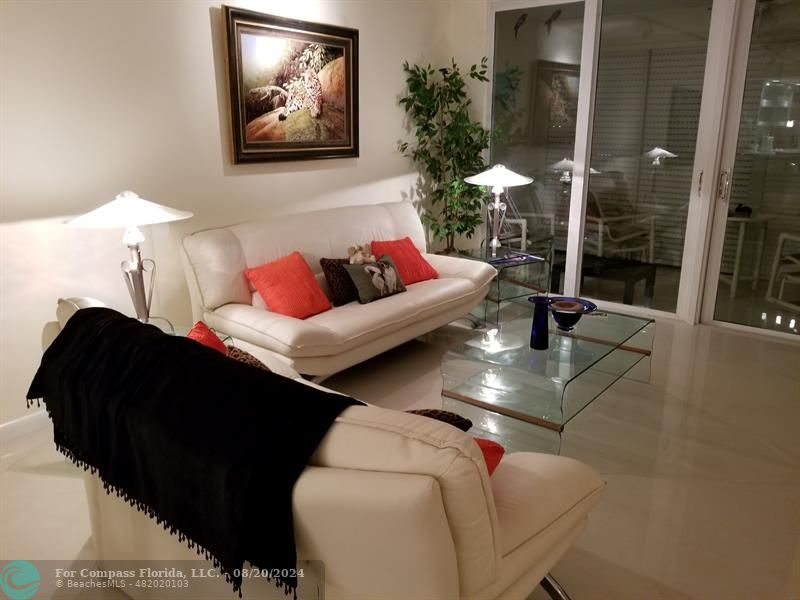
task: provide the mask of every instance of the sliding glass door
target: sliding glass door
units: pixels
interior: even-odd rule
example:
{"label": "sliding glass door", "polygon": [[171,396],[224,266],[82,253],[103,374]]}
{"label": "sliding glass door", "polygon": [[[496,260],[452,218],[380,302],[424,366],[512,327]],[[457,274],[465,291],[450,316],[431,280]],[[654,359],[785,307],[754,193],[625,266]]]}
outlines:
{"label": "sliding glass door", "polygon": [[712,254],[704,306],[704,319],[774,330],[797,335],[800,328],[800,0],[784,0],[780,2],[763,1],[743,3],[740,19],[739,39],[750,38],[749,46],[742,43],[733,67],[740,72],[731,87],[730,102],[733,116],[726,130],[712,242]]}
{"label": "sliding glass door", "polygon": [[675,312],[677,304],[701,108],[713,0],[655,2],[651,0],[603,0],[593,122],[590,180],[584,230],[581,294],[596,299]]}
{"label": "sliding glass door", "polygon": [[[511,189],[506,238],[530,252],[549,253],[552,271],[550,292],[563,293],[571,264],[581,263],[578,274],[573,266],[571,292],[599,300],[676,312],[701,108],[713,0],[673,0],[664,4],[647,0],[606,0],[599,2],[546,4],[533,1],[531,7],[494,11],[494,32],[492,126],[494,137],[491,160],[535,178],[534,185]],[[579,87],[590,65],[594,72],[593,100],[585,98],[584,131],[579,129]],[[567,256],[570,222],[574,235],[579,236],[578,255]],[[587,34],[586,25],[600,5],[599,26]],[[589,182],[586,191],[572,189],[588,169]],[[575,201],[585,204],[585,213],[575,223]],[[589,158],[575,155],[577,146],[584,148],[591,139]],[[592,65],[580,64],[588,54]]]}
{"label": "sliding glass door", "polygon": [[615,310],[673,313],[689,322],[729,323],[796,334],[800,331],[800,123],[800,0],[586,0],[579,2],[552,0],[491,0],[493,71],[491,160],[535,179],[534,184],[509,190],[506,244],[547,258],[552,271],[548,291],[596,299]]}

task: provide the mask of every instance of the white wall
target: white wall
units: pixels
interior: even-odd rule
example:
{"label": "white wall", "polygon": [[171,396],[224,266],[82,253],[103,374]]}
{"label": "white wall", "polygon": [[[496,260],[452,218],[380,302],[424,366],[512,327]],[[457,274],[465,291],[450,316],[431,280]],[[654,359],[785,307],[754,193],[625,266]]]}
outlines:
{"label": "white wall", "polygon": [[310,210],[338,205],[392,201],[413,196],[415,167],[396,152],[396,142],[405,135],[403,111],[396,102],[404,87],[402,60],[433,62],[451,54],[475,62],[485,52],[472,35],[485,39],[485,0],[459,2],[314,0],[231,2],[261,12],[352,27],[360,30],[360,159],[232,165],[220,4],[203,0],[146,2],[61,1],[37,2],[6,0],[0,3],[0,330],[0,424],[26,414],[24,395],[40,358],[39,335],[44,322],[53,318],[58,296],[93,295],[130,314],[132,307],[117,267],[125,255],[120,232],[75,231],[60,224],[64,218],[88,211],[128,188],[153,201],[195,212],[195,219],[174,225],[148,228],[144,254],[158,261],[157,294],[154,311],[182,324],[190,321],[189,301],[177,252],[178,239],[188,231],[286,212]]}
{"label": "white wall", "polygon": [[484,126],[489,127],[490,88],[489,84],[474,81],[466,77],[470,65],[480,63],[482,57],[489,56],[488,41],[488,0],[440,0],[435,6],[434,18],[436,25],[435,35],[433,41],[433,61],[435,66],[448,66],[454,58],[467,82],[467,88],[473,103],[473,118],[484,121]]}

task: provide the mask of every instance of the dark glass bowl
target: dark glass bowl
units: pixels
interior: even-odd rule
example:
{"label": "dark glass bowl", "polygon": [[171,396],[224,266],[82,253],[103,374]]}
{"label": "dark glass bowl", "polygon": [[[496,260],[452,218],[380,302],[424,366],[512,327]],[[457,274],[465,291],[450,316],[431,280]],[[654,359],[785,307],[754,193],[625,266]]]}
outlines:
{"label": "dark glass bowl", "polygon": [[549,307],[552,313],[558,329],[565,331],[571,331],[576,325],[584,314],[590,313],[597,309],[596,305],[590,301],[579,298],[571,297],[551,297]]}

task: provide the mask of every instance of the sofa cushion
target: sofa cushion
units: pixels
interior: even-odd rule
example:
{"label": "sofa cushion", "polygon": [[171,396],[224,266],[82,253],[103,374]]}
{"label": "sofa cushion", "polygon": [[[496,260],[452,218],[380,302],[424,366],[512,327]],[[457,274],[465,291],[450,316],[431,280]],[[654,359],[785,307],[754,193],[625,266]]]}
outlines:
{"label": "sofa cushion", "polygon": [[272,372],[272,369],[250,353],[240,348],[233,346],[227,346],[227,356],[232,359],[254,367]]}
{"label": "sofa cushion", "polygon": [[363,243],[371,239],[395,239],[408,235],[419,250],[424,251],[426,246],[425,232],[412,202],[391,202],[393,203],[341,207],[325,210],[277,216],[261,221],[253,221],[232,226],[196,232],[183,238],[184,265],[191,294],[194,312],[198,317],[203,310],[213,310],[225,304],[249,304],[250,291],[244,274],[245,270],[279,258],[299,249],[315,271],[322,271],[317,266],[319,258],[329,256],[342,256],[348,246]]}
{"label": "sofa cushion", "polygon": [[498,443],[488,439],[475,437],[475,441],[481,450],[489,475],[492,475],[500,463],[505,452],[504,447]]}
{"label": "sofa cushion", "polygon": [[[606,482],[590,467],[571,458],[537,453],[513,453],[504,458],[493,475],[492,484],[500,529],[502,555],[507,555],[546,529],[575,508],[584,508],[577,513],[587,514],[605,488]],[[537,510],[531,510],[530,506],[535,506]]]}
{"label": "sofa cushion", "polygon": [[337,355],[451,309],[476,292],[472,283],[464,279],[437,279],[410,285],[405,293],[388,297],[379,302],[364,305],[352,303],[300,320],[242,304],[229,304],[204,313],[204,321],[219,331],[224,331],[233,337],[278,353],[289,358],[329,356]]}
{"label": "sofa cushion", "polygon": [[320,313],[331,308],[331,304],[319,286],[310,268],[300,253],[295,251],[285,257],[245,270],[245,275],[262,297],[270,311],[301,319]]}
{"label": "sofa cushion", "polygon": [[195,341],[209,348],[216,350],[221,353],[227,355],[228,349],[219,337],[202,321],[197,321],[187,334],[186,337]]}
{"label": "sofa cushion", "polygon": [[391,258],[387,255],[383,255],[377,262],[362,264],[348,264],[343,267],[352,281],[357,291],[359,303],[364,304],[406,291],[395,265]]}
{"label": "sofa cushion", "polygon": [[319,348],[315,355],[311,353],[311,348],[306,347],[300,356],[311,356],[323,354],[335,354],[380,337],[390,332],[406,327],[410,322],[422,320],[431,315],[446,311],[450,305],[459,303],[467,296],[475,292],[471,282],[461,279],[436,279],[409,285],[405,293],[387,297],[378,302],[364,305],[353,303],[311,317],[305,321],[318,326],[333,333],[339,341],[338,348]]}
{"label": "sofa cushion", "polygon": [[398,271],[403,282],[406,285],[436,278],[439,274],[425,259],[408,236],[398,240],[380,241],[372,241],[371,247],[376,256],[389,255],[397,266]]}
{"label": "sofa cushion", "polygon": [[343,266],[350,264],[348,258],[321,258],[319,262],[322,269],[329,288],[332,302],[334,306],[340,306],[358,300],[358,292],[352,280]]}

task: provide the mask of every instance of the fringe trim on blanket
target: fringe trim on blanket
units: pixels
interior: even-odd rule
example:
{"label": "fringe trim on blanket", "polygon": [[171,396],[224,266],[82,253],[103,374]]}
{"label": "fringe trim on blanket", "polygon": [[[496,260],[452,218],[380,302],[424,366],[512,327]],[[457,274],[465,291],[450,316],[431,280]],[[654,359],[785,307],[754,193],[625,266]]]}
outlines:
{"label": "fringe trim on blanket", "polygon": [[[180,542],[185,543],[189,549],[193,549],[199,556],[211,562],[216,569],[224,576],[227,583],[231,585],[235,593],[242,599],[242,578],[237,578],[227,569],[223,565],[213,553],[190,538],[162,518],[152,507],[129,494],[126,490],[116,485],[111,484],[104,480],[98,468],[85,460],[74,451],[60,443],[55,442],[56,449],[77,466],[99,477],[103,483],[104,490],[109,494],[113,493],[141,512],[147,515],[172,535],[177,537]],[[273,582],[278,589],[282,589],[286,596],[293,594],[293,600],[297,600],[297,588],[278,578],[274,578],[267,572],[266,579]],[[44,402],[48,415],[56,428],[51,412],[43,398],[27,399],[27,407],[31,407],[34,401],[38,408]]]}

